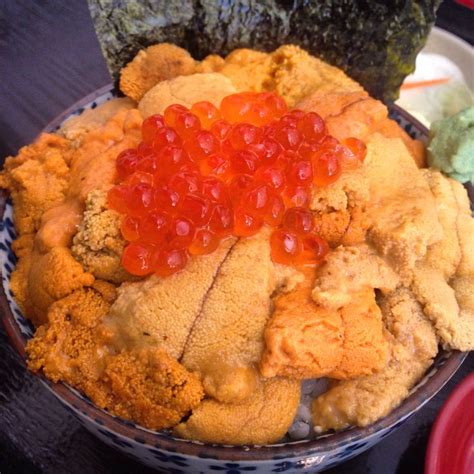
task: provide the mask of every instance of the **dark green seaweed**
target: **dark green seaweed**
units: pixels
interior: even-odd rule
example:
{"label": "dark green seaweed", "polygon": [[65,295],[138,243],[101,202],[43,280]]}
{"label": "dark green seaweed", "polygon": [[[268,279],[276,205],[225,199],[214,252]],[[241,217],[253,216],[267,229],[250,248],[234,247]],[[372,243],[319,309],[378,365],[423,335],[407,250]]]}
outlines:
{"label": "dark green seaweed", "polygon": [[239,47],[249,47],[269,52],[282,44],[291,43],[299,45],[315,55],[341,68],[364,86],[370,94],[387,102],[396,100],[402,80],[414,69],[416,56],[425,43],[441,0],[293,0],[262,1],[248,0],[88,0],[91,14],[102,49],[112,75],[117,78],[118,72],[141,48],[160,42],[167,41],[184,47],[198,60],[211,53],[224,55]]}

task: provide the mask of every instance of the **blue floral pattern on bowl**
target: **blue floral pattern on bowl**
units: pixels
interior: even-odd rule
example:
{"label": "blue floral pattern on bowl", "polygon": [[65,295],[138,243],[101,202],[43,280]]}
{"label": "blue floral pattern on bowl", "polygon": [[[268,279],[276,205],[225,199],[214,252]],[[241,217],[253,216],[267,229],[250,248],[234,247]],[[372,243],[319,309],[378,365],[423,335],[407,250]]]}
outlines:
{"label": "blue floral pattern on bowl", "polygon": [[[436,394],[455,372],[465,358],[465,353],[440,351],[431,368],[412,390],[408,398],[387,417],[366,428],[351,428],[338,433],[323,434],[316,439],[295,441],[264,446],[232,446],[212,445],[176,438],[167,432],[155,432],[116,417],[98,408],[85,396],[76,390],[61,383],[55,384],[40,375],[42,382],[87,429],[105,443],[164,473],[214,473],[231,474],[297,472],[319,472],[341,463],[363,452],[393,432]],[[24,346],[34,331],[32,324],[25,318],[15,301],[10,286],[10,278],[17,260],[10,247],[16,235],[12,215],[12,206],[9,200],[3,199],[4,210],[0,225],[0,265],[4,295],[0,295],[7,303],[4,319],[11,323],[9,335],[20,353],[24,356]],[[111,86],[107,86],[91,95],[62,114],[47,127],[47,131],[56,131],[65,119],[113,98],[115,94]],[[426,140],[426,130],[403,110],[393,107],[390,115],[414,138]]]}

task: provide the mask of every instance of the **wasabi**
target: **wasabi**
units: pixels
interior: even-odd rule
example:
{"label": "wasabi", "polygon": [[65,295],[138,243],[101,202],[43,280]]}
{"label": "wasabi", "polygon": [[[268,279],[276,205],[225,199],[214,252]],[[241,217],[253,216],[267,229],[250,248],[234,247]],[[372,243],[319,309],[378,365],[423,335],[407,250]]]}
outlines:
{"label": "wasabi", "polygon": [[430,131],[430,141],[428,149],[428,165],[441,170],[446,174],[462,183],[470,182],[474,182],[474,107],[470,107],[455,115],[435,122],[432,125]]}

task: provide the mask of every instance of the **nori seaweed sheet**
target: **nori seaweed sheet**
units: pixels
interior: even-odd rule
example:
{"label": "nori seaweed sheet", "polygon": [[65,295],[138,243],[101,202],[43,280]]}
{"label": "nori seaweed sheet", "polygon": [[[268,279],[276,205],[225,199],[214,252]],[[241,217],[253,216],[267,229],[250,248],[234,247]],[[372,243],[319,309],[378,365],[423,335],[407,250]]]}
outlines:
{"label": "nori seaweed sheet", "polygon": [[88,0],[97,35],[110,70],[116,80],[120,69],[142,48],[160,42],[170,42],[184,47],[198,60],[212,53],[224,55],[239,47],[248,47],[269,52],[284,44],[291,43],[299,45],[311,53],[344,70],[353,78],[362,84],[370,94],[387,102],[395,100],[398,96],[400,86],[406,76],[414,70],[416,56],[425,43],[441,0],[293,0],[216,0]]}

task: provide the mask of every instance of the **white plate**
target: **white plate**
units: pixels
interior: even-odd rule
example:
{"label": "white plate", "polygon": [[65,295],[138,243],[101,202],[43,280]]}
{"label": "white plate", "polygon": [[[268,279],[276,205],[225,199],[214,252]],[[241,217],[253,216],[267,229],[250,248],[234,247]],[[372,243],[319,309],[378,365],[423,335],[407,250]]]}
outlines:
{"label": "white plate", "polygon": [[470,44],[451,33],[434,26],[429,36],[426,44],[421,53],[433,53],[442,55],[447,57],[457,65],[461,70],[465,80],[470,89],[474,91],[474,49]]}
{"label": "white plate", "polygon": [[468,43],[441,29],[435,27],[430,34],[426,45],[421,51],[417,58],[415,71],[405,79],[404,84],[447,78],[448,82],[429,86],[401,89],[400,96],[396,103],[401,107],[409,112],[429,128],[431,123],[442,118],[453,115],[470,106],[474,105],[474,73],[474,50]]}

